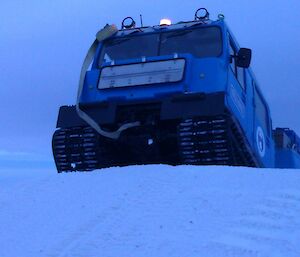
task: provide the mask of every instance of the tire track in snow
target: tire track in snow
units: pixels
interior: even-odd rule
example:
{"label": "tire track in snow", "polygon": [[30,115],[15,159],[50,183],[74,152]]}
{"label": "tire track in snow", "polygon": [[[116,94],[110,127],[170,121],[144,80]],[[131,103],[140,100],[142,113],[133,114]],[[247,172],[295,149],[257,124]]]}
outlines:
{"label": "tire track in snow", "polygon": [[75,256],[73,253],[75,249],[88,241],[90,237],[95,236],[97,230],[99,232],[98,228],[102,223],[103,225],[110,215],[114,215],[117,217],[122,218],[115,212],[119,212],[120,207],[111,207],[111,209],[107,210],[101,214],[96,215],[96,216],[85,223],[81,226],[74,232],[65,237],[65,239],[59,242],[60,243],[45,256],[50,257],[74,257],[74,256],[78,257],[82,256],[86,257],[85,253],[81,253],[84,255],[80,255],[78,252]]}
{"label": "tire track in snow", "polygon": [[214,256],[222,256],[239,257],[291,257],[296,257],[300,256],[300,248],[295,255],[295,249],[297,249],[297,236],[295,237],[295,233],[299,237],[300,229],[300,225],[298,218],[300,211],[300,191],[284,191],[267,198],[248,212],[242,214],[241,218],[232,223],[232,227],[223,235],[219,237],[214,241],[206,245],[207,250]]}
{"label": "tire track in snow", "polygon": [[[133,209],[137,206],[144,210],[143,215],[143,219],[155,218],[159,219],[161,213],[154,213],[150,211],[152,206],[156,204],[155,197],[150,204],[143,199],[151,200],[150,195],[156,195],[160,193],[162,187],[172,188],[172,186],[167,179],[159,179],[151,176],[136,182],[130,191],[124,192],[121,198],[117,199],[115,203],[121,203],[118,208],[108,209],[104,212],[83,225],[75,232],[66,237],[65,239],[59,242],[58,246],[47,252],[51,252],[46,257],[78,257],[95,256],[95,252],[98,250],[103,252],[107,251],[107,243],[113,245],[114,248],[122,247],[126,241],[135,242],[136,240],[136,231],[132,228],[116,234],[109,233],[108,227],[122,225],[124,222],[124,218],[133,218],[131,214],[126,216],[128,210]],[[132,247],[140,247],[138,245],[132,245]],[[140,196],[135,194],[138,190]],[[130,195],[134,195],[134,200]],[[116,229],[111,228],[113,232]]]}
{"label": "tire track in snow", "polygon": [[[91,252],[93,253],[99,246],[102,242],[107,241],[113,242],[115,246],[119,243],[115,240],[115,236],[108,231],[107,227],[112,226],[116,226],[116,224],[122,224],[124,217],[122,216],[124,212],[132,203],[128,203],[127,199],[129,194],[135,194],[135,188],[131,188],[132,191],[125,191],[119,194],[119,196],[115,198],[115,200],[100,213],[96,214],[88,221],[84,223],[77,229],[72,233],[66,234],[64,239],[58,243],[56,247],[46,251],[48,252],[47,257],[83,257],[92,256],[87,253]],[[140,188],[141,194],[149,189],[148,188]],[[112,231],[116,228],[111,227]],[[140,187],[139,185],[135,185],[136,187]],[[136,201],[140,201],[137,197]],[[101,211],[101,207],[98,211]]]}

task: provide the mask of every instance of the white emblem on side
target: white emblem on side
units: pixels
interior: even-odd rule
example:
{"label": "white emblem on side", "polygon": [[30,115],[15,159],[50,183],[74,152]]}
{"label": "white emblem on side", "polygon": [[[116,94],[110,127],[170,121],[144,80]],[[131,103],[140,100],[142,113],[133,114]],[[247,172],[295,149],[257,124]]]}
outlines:
{"label": "white emblem on side", "polygon": [[256,140],[258,151],[261,157],[263,158],[265,156],[266,146],[265,137],[263,131],[261,127],[258,127],[257,129],[256,136]]}

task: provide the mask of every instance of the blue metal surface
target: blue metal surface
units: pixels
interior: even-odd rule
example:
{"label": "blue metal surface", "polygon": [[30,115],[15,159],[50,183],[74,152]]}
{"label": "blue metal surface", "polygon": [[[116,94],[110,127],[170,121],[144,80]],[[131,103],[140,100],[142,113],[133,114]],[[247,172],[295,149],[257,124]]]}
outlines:
{"label": "blue metal surface", "polygon": [[[197,58],[190,54],[178,54],[177,58],[184,58],[186,61],[185,73],[182,81],[175,83],[167,83],[151,85],[137,86],[99,90],[97,87],[100,74],[100,70],[98,66],[98,61],[102,45],[100,45],[95,56],[95,60],[91,70],[87,72],[85,80],[85,86],[81,98],[81,103],[93,103],[106,101],[110,101],[114,99],[133,100],[142,99],[159,99],[161,96],[179,93],[204,93],[225,92],[226,97],[225,104],[230,113],[239,123],[250,146],[264,167],[279,167],[300,168],[300,155],[288,150],[281,149],[277,149],[275,155],[275,147],[272,132],[271,118],[269,107],[262,94],[251,68],[244,69],[245,83],[245,88],[242,88],[237,79],[230,66],[229,35],[238,49],[240,48],[232,33],[223,20],[200,26],[217,26],[222,30],[223,44],[223,52],[219,57]],[[189,26],[177,25],[168,27],[161,28],[157,27],[149,28],[139,33],[156,33],[162,30],[184,30]],[[171,60],[175,56],[155,56],[147,58],[146,62],[165,60]],[[137,63],[143,62],[141,58],[119,61],[117,59],[114,65]],[[260,110],[261,106],[256,104],[255,91],[259,94],[265,110]],[[117,35],[117,37],[127,36],[129,32],[120,31]],[[266,113],[265,119],[259,118],[257,113]],[[106,63],[102,66],[109,66],[111,63]]]}
{"label": "blue metal surface", "polygon": [[300,154],[290,149],[276,148],[276,168],[285,168],[289,169],[296,168],[300,169]]}
{"label": "blue metal surface", "polygon": [[[108,101],[114,98],[122,98],[130,100],[156,98],[162,95],[168,95],[178,93],[196,93],[198,92],[209,93],[225,91],[227,76],[225,63],[223,58],[208,58],[198,59],[188,54],[179,54],[177,58],[185,58],[186,60],[185,74],[182,81],[178,83],[167,83],[151,85],[126,87],[127,88],[118,88],[99,90],[97,88],[100,72],[98,69],[93,69],[87,73],[85,83],[85,85],[81,100],[82,103]],[[172,56],[161,56],[159,57],[148,58],[147,61],[171,60]],[[132,61],[126,63],[135,63],[142,60],[131,60]],[[215,72],[216,70],[220,70],[220,72]]]}
{"label": "blue metal surface", "polygon": [[[224,60],[227,60],[226,67],[228,76],[227,87],[227,94],[226,103],[228,108],[234,117],[238,120],[253,151],[254,151],[264,167],[275,167],[275,156],[274,143],[272,138],[271,127],[267,131],[262,124],[263,121],[259,120],[256,114],[258,106],[255,106],[254,91],[254,84],[256,84],[256,88],[260,93],[263,99],[268,117],[270,117],[270,112],[269,107],[262,95],[255,77],[251,69],[252,68],[244,69],[244,78],[245,88],[242,88],[237,79],[230,66],[229,38],[228,36],[226,42],[224,42],[227,55]],[[226,25],[227,34],[230,35],[231,39],[238,50],[240,47],[234,36],[228,27]],[[258,130],[260,135],[258,137]],[[265,122],[271,122],[269,120]]]}

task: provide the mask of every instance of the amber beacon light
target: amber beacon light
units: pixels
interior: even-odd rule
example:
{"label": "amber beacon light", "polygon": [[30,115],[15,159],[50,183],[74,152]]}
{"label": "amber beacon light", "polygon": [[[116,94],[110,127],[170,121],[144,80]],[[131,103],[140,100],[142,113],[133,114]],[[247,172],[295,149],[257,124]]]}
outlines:
{"label": "amber beacon light", "polygon": [[160,24],[161,26],[166,25],[171,25],[172,24],[170,19],[167,19],[165,18],[160,20]]}

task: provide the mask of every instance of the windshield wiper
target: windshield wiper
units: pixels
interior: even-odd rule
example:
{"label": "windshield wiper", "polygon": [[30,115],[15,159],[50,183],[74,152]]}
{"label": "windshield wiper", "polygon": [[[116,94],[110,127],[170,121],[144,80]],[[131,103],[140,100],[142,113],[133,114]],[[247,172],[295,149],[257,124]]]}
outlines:
{"label": "windshield wiper", "polygon": [[179,31],[175,32],[170,35],[167,36],[167,38],[170,38],[182,36],[188,34],[192,32],[192,30],[185,30],[183,31]]}
{"label": "windshield wiper", "polygon": [[129,33],[128,35],[134,34],[140,32],[144,32],[142,30],[138,28],[138,29],[135,30]]}
{"label": "windshield wiper", "polygon": [[109,47],[122,44],[123,43],[127,41],[131,40],[131,38],[124,38],[120,39],[116,39],[111,42],[107,45]]}

